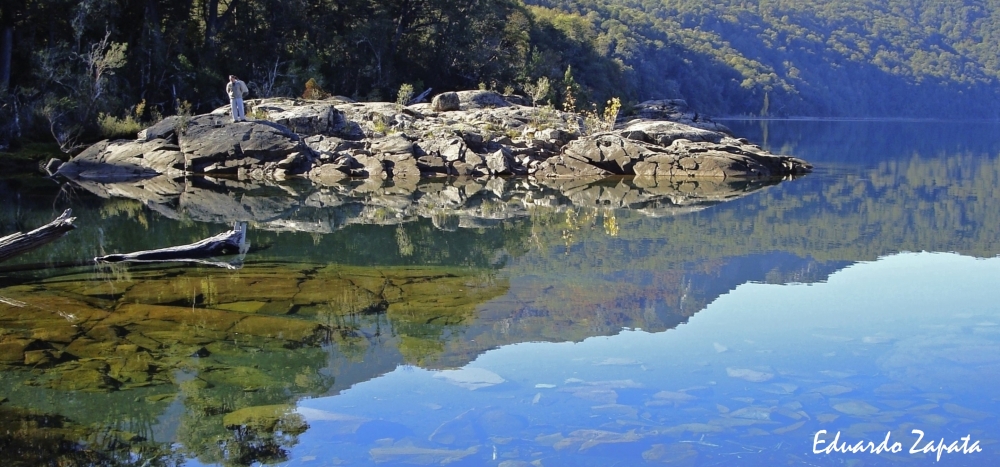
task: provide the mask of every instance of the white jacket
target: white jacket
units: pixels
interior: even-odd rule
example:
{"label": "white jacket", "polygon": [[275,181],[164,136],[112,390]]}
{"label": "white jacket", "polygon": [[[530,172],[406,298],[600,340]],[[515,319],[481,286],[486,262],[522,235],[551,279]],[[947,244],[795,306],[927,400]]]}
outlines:
{"label": "white jacket", "polygon": [[234,82],[229,82],[226,87],[226,91],[230,99],[242,99],[244,95],[248,93],[249,91],[247,87],[243,81],[239,80],[235,80]]}

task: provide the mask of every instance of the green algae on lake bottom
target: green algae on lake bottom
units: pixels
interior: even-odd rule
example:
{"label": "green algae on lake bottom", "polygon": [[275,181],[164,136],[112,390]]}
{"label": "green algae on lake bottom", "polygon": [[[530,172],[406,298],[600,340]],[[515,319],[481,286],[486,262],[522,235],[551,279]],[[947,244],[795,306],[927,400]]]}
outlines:
{"label": "green algae on lake bottom", "polygon": [[[400,325],[456,325],[470,320],[477,305],[506,292],[506,284],[489,279],[483,272],[453,268],[367,268],[330,265],[272,263],[250,266],[234,271],[171,266],[156,270],[140,269],[123,280],[109,280],[98,275],[74,273],[0,288],[0,295],[8,299],[0,304],[0,364],[39,371],[28,383],[55,389],[103,391],[172,383],[171,371],[196,367],[194,357],[251,355],[262,350],[280,352],[301,347],[317,347],[326,342],[348,341],[357,336],[349,321],[350,316],[377,313]],[[247,370],[234,379],[245,382],[249,388],[269,385],[265,375]],[[405,338],[409,354],[433,351],[439,344],[415,345],[413,341],[429,337],[417,334]],[[208,375],[221,375],[234,370],[210,368]]]}
{"label": "green algae on lake bottom", "polygon": [[[67,459],[67,465],[86,465],[93,460],[74,454],[92,426],[122,426],[150,430],[148,419],[163,410],[163,404],[181,403],[186,407],[176,431],[188,454],[210,462],[244,463],[281,460],[295,436],[308,426],[288,409],[297,396],[327,394],[336,377],[319,371],[328,364],[328,349],[341,349],[346,359],[371,344],[363,327],[372,321],[383,322],[404,361],[416,363],[445,349],[439,340],[442,326],[470,322],[478,304],[505,293],[508,286],[481,269],[393,267],[371,268],[334,265],[270,263],[251,264],[238,271],[172,265],[125,267],[115,264],[113,273],[100,266],[92,272],[77,271],[0,286],[0,389],[9,401],[3,408],[13,424],[24,427],[18,437],[6,440],[6,446],[24,445],[25,466],[31,463],[33,447],[42,446],[42,459]],[[68,403],[62,393],[75,401],[104,398],[93,406],[107,406],[109,398],[120,401],[115,411],[88,410]],[[29,422],[36,419],[61,420],[61,425],[81,427],[76,431],[39,426],[36,433]],[[140,447],[151,434],[116,436],[118,444]],[[157,455],[158,463],[174,455],[168,449]],[[30,412],[12,406],[34,407]],[[100,449],[103,456],[115,449]]]}

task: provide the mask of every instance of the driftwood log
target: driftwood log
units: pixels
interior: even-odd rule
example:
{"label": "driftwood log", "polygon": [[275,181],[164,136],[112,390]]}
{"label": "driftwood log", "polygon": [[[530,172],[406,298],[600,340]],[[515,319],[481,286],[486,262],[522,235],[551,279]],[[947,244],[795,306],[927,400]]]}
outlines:
{"label": "driftwood log", "polygon": [[12,257],[38,248],[63,236],[71,230],[76,228],[72,222],[76,219],[71,214],[71,209],[67,209],[58,217],[48,224],[26,233],[20,232],[0,238],[0,262],[6,261]]}
{"label": "driftwood log", "polygon": [[407,102],[407,105],[410,105],[422,102],[431,92],[433,88],[428,88],[420,94],[414,98]]}
{"label": "driftwood log", "polygon": [[147,250],[124,254],[115,254],[97,257],[94,261],[107,263],[122,262],[190,262],[230,268],[239,267],[232,263],[225,263],[203,260],[203,258],[238,254],[242,256],[248,250],[249,245],[246,241],[246,232],[247,224],[243,222],[236,222],[232,230],[190,244],[152,250]]}

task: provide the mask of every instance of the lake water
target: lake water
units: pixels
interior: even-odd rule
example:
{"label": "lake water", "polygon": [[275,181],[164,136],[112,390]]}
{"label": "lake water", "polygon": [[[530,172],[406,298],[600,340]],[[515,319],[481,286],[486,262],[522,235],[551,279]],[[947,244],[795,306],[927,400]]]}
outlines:
{"label": "lake water", "polygon": [[[0,180],[0,234],[35,228],[72,207],[78,229],[44,248],[0,264],[0,451],[5,465],[290,465],[611,466],[615,465],[760,466],[996,465],[1000,460],[1000,206],[994,194],[1000,181],[1000,125],[987,123],[730,121],[734,133],[815,164],[815,174],[778,183],[684,184],[644,180],[571,181],[545,185],[513,180],[338,185],[256,184],[199,179],[126,185],[62,186],[38,179]],[[187,262],[94,264],[94,256],[186,244],[226,230],[236,221],[248,221],[250,250],[243,256],[216,258],[214,264]]]}

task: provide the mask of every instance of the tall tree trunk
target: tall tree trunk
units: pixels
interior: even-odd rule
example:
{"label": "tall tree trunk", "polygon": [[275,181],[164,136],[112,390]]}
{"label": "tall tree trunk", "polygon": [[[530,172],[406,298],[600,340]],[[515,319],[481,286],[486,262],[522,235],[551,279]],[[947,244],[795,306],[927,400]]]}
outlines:
{"label": "tall tree trunk", "polygon": [[0,32],[0,92],[4,92],[9,89],[11,74],[11,66],[13,47],[13,26],[5,25]]}
{"label": "tall tree trunk", "polygon": [[240,0],[231,0],[225,5],[226,10],[220,14],[220,0],[207,0],[205,7],[204,17],[205,25],[205,46],[214,47],[216,35],[224,28],[225,24],[233,14],[234,10],[239,5]]}
{"label": "tall tree trunk", "polygon": [[219,0],[208,0],[205,13],[205,32],[204,43],[205,47],[214,48],[214,39],[217,32],[218,10],[219,4]]}

